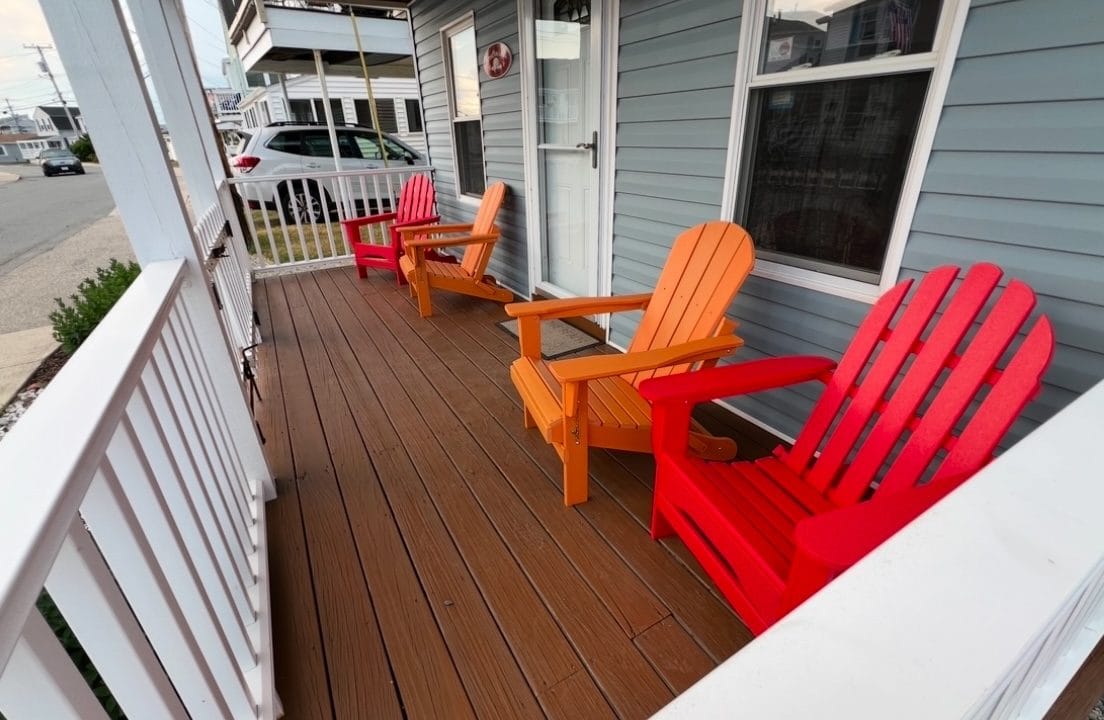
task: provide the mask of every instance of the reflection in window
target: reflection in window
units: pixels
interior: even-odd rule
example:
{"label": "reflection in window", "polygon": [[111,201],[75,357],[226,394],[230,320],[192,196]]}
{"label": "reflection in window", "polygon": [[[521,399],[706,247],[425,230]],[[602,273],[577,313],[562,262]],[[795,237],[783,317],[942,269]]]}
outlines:
{"label": "reflection in window", "polygon": [[743,184],[746,190],[744,222],[765,258],[860,279],[878,279],[928,82],[929,72],[914,73],[767,88],[753,93],[748,163]]}
{"label": "reflection in window", "polygon": [[455,154],[457,187],[459,194],[481,196],[486,186],[482,136],[482,119],[478,68],[474,27],[469,21],[456,27],[442,32],[442,43],[446,48],[448,80],[446,87],[449,93],[453,145]]}
{"label": "reflection in window", "polygon": [[773,0],[768,5],[767,26],[760,67],[761,73],[772,73],[808,67],[825,66],[891,56],[927,52],[932,49],[941,3],[937,0],[871,0],[832,2],[821,0]]}

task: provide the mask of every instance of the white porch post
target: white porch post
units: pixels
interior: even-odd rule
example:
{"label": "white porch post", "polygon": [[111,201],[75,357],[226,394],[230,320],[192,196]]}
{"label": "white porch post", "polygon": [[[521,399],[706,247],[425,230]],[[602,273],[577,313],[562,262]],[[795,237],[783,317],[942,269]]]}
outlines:
{"label": "white porch post", "polygon": [[[268,496],[273,492],[271,478],[238,377],[235,358],[231,357],[208,284],[203,255],[196,244],[189,217],[163,146],[159,127],[130,40],[119,0],[41,0],[41,5],[100,158],[102,169],[139,262],[143,265],[176,257],[187,260],[181,296],[193,324],[227,421],[232,442],[249,477],[263,482]],[[187,115],[194,100],[202,103],[203,96],[190,97],[183,76],[167,84],[159,98],[167,115],[172,112],[174,140],[183,156],[189,156],[189,175],[195,176],[194,198],[213,196],[211,170],[199,171],[206,155],[198,126],[188,130]],[[146,39],[147,57],[158,76],[168,76],[175,63],[178,76],[195,67],[189,47]],[[149,32],[159,2],[143,0],[141,12],[140,32]],[[169,15],[179,18],[174,0],[163,0],[162,24],[171,29]],[[199,150],[198,161],[190,158]]]}
{"label": "white porch post", "polygon": [[316,72],[320,82],[323,108],[335,162],[335,170],[342,171],[342,166],[339,145],[336,133],[335,124],[329,96],[325,73],[325,67],[319,50],[313,50]]}

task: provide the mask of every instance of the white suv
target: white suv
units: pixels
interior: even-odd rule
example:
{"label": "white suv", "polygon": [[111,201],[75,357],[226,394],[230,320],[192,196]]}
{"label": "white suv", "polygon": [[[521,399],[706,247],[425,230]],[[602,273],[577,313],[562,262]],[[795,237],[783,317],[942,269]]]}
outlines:
{"label": "white suv", "polygon": [[[282,207],[286,219],[292,223],[324,222],[323,202],[329,212],[329,217],[334,219],[334,199],[331,195],[332,182],[290,181],[306,174],[336,171],[328,130],[323,123],[279,122],[252,131],[239,154],[230,161],[236,175],[243,176],[295,176],[290,178],[274,177],[271,182],[250,183],[247,191],[240,185],[235,186],[250,206]],[[369,127],[342,125],[336,129],[343,170],[356,170],[384,168],[377,131]],[[428,164],[419,153],[393,136],[383,133],[383,141],[390,167]],[[359,182],[347,183],[359,208],[374,213],[379,207],[378,198],[360,198]]]}

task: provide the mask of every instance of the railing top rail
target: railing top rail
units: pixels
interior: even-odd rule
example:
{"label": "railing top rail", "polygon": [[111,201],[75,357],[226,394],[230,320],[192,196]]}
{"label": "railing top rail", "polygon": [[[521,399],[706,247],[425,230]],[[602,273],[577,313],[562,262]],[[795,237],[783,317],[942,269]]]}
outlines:
{"label": "railing top rail", "polygon": [[[680,696],[654,717],[664,720],[730,717],[737,706],[742,717],[798,717],[831,711],[833,718],[929,718],[1004,717],[1019,707],[1023,717],[1041,717],[1084,659],[1072,651],[1058,659],[1055,632],[1062,629],[1090,634],[1077,645],[1087,653],[1101,637],[1100,587],[1104,550],[1099,514],[1104,504],[1104,485],[1095,448],[1104,416],[1104,385],[1102,381],[949,495]],[[998,714],[989,711],[998,701],[1011,703]]]}
{"label": "railing top rail", "polygon": [[147,265],[125,294],[0,444],[0,548],[0,670],[6,665],[30,611],[84,497],[92,477],[166,321],[181,282],[184,260],[170,260]]}
{"label": "railing top rail", "polygon": [[294,173],[273,175],[253,176],[246,175],[227,178],[227,182],[231,184],[263,183],[276,182],[287,180],[320,179],[369,176],[383,176],[423,172],[433,173],[434,166],[410,165],[404,165],[388,168],[346,170],[340,171],[325,171],[305,173]]}

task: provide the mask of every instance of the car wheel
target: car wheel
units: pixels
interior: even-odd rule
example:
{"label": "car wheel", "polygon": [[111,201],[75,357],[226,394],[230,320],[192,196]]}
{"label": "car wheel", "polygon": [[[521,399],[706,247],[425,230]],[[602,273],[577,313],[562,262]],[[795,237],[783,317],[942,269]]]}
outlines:
{"label": "car wheel", "polygon": [[81,168],[76,171],[76,174],[82,175],[86,174],[86,171],[82,168]]}
{"label": "car wheel", "polygon": [[325,221],[326,207],[323,203],[329,204],[328,194],[316,184],[312,183],[304,188],[302,183],[290,187],[286,185],[281,187],[281,197],[286,220],[296,224],[306,224],[321,223]]}

